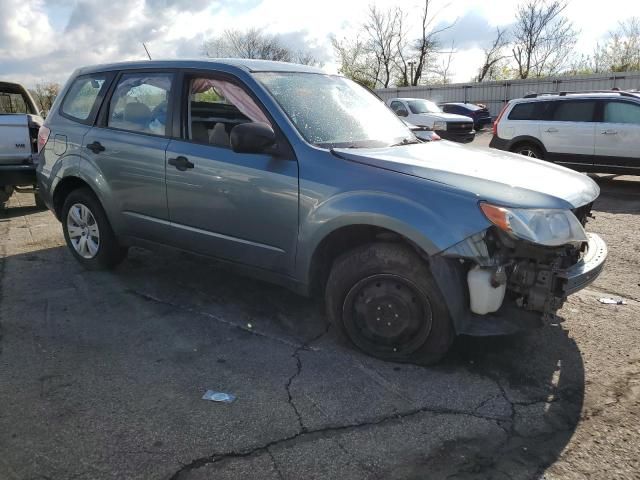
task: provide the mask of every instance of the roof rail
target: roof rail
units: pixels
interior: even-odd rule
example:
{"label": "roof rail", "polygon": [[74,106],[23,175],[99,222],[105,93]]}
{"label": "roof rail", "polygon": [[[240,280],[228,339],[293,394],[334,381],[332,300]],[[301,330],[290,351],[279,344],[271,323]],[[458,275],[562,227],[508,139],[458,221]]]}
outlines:
{"label": "roof rail", "polygon": [[564,96],[572,94],[604,93],[611,93],[618,94],[621,96],[637,98],[637,94],[628,91],[616,90],[588,90],[584,91],[569,91],[551,92],[531,93],[523,96],[522,98],[536,98],[542,96]]}

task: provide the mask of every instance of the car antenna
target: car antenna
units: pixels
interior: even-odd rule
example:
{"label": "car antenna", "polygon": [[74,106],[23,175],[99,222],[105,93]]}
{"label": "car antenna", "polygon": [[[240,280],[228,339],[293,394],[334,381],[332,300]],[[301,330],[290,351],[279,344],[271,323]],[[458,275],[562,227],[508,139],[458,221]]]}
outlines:
{"label": "car antenna", "polygon": [[142,44],[149,59],[150,60],[152,60],[151,56],[147,47],[143,41]]}

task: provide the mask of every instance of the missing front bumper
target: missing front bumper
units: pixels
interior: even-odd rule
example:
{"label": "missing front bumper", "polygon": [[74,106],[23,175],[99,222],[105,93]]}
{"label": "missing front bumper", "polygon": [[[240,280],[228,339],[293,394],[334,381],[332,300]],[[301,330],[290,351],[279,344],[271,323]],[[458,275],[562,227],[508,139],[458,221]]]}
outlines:
{"label": "missing front bumper", "polygon": [[564,281],[563,292],[566,297],[584,288],[596,280],[604,268],[608,252],[606,244],[602,238],[595,234],[588,234],[588,246],[587,250],[579,262],[565,271],[557,274],[558,278],[562,281]]}

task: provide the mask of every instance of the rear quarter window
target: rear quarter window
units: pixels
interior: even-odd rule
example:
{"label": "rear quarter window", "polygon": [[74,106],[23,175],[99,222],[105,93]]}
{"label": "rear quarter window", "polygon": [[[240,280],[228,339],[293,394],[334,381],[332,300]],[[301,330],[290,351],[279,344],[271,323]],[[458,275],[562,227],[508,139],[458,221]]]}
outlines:
{"label": "rear quarter window", "polygon": [[552,108],[552,102],[528,102],[524,103],[520,103],[515,105],[509,114],[508,119],[511,120],[545,120],[549,119]]}
{"label": "rear quarter window", "polygon": [[107,74],[95,74],[97,75],[82,76],[75,79],[64,99],[61,110],[64,115],[84,123],[92,120],[92,116],[97,108],[97,101],[106,88],[107,78]]}

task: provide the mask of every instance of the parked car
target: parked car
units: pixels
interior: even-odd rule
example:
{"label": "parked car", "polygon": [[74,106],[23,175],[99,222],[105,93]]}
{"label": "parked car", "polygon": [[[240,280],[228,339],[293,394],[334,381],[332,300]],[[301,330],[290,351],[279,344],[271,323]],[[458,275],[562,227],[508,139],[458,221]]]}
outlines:
{"label": "parked car", "polygon": [[224,260],[243,271],[307,295],[322,294],[336,332],[367,353],[387,360],[432,363],[446,354],[456,334],[486,335],[508,333],[540,323],[541,317],[560,308],[567,296],[592,282],[603,269],[607,247],[597,235],[585,233],[584,224],[600,189],[589,177],[558,166],[516,155],[467,149],[450,142],[422,142],[374,95],[350,80],[311,67],[255,60],[174,61],[124,63],[84,68],[74,72],[46,119],[40,137],[48,140],[41,152],[37,172],[44,200],[59,219],[71,254],[88,269],[112,268],[124,259],[131,244],[150,247],[160,244]]}
{"label": "parked car", "polygon": [[[4,208],[5,204],[16,189],[27,190],[35,192],[36,181],[34,157],[37,153],[38,143],[38,131],[43,122],[34,101],[26,89],[18,83],[0,82],[0,209]],[[36,205],[43,206],[38,197],[36,194]]]}
{"label": "parked car", "polygon": [[420,127],[412,124],[406,121],[403,121],[406,126],[413,132],[416,137],[424,142],[428,142],[441,140],[441,137],[429,127]]}
{"label": "parked car", "polygon": [[439,105],[444,112],[448,113],[461,115],[469,117],[474,121],[474,130],[482,130],[484,127],[493,123],[491,115],[487,107],[484,105],[469,103],[457,103],[453,102],[451,103],[441,103]]}
{"label": "parked car", "polygon": [[428,100],[409,98],[392,98],[386,102],[396,114],[414,125],[428,127],[433,130],[442,138],[462,143],[468,143],[474,140],[475,136],[475,131],[473,127],[473,121],[470,117],[443,112],[437,104]]}
{"label": "parked car", "polygon": [[562,92],[558,94],[533,94],[508,102],[495,122],[490,146],[497,149],[511,151],[535,158],[548,160],[580,171],[640,175],[640,94],[620,91],[594,92]]}

